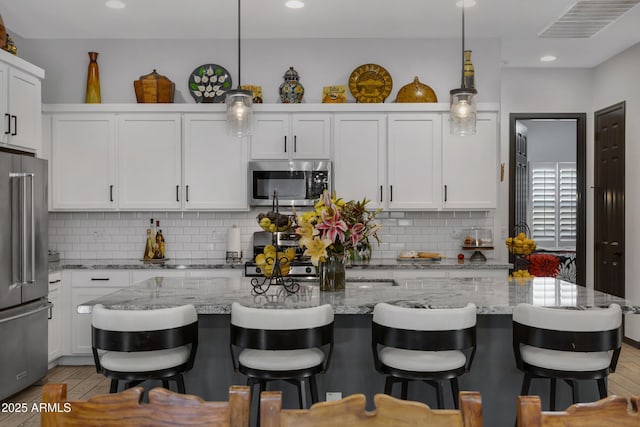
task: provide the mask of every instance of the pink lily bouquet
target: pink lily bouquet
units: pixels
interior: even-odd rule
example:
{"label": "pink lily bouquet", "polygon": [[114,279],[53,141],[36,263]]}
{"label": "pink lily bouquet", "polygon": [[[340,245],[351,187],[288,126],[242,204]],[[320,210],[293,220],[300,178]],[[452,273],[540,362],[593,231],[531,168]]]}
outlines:
{"label": "pink lily bouquet", "polygon": [[375,217],[382,209],[371,212],[365,207],[369,202],[366,198],[361,201],[351,201],[347,202],[326,190],[314,206],[314,210],[297,215],[297,224],[296,233],[300,236],[299,245],[305,248],[304,256],[309,256],[313,266],[318,266],[320,262],[326,261],[329,256],[334,255],[344,261],[354,258],[358,250],[363,247],[371,251],[370,237],[374,237],[379,244],[378,234],[382,226],[374,222]]}

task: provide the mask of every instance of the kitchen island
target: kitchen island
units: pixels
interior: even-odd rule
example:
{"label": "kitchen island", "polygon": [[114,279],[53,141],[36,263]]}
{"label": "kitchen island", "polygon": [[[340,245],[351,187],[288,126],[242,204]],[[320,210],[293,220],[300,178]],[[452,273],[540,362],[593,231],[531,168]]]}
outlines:
{"label": "kitchen island", "polygon": [[[415,307],[461,307],[470,302],[475,303],[478,311],[477,352],[471,371],[460,378],[460,390],[476,390],[482,392],[484,425],[495,426],[512,426],[515,420],[516,398],[519,392],[522,376],[515,366],[511,345],[511,313],[514,306],[522,302],[567,309],[605,307],[612,303],[619,303],[627,315],[640,313],[640,307],[630,305],[626,300],[555,279],[541,278],[522,282],[491,278],[472,278],[381,280],[364,279],[348,281],[345,291],[320,293],[315,281],[300,281],[301,291],[292,295],[280,294],[277,287],[267,296],[252,296],[249,278],[181,278],[159,277],[146,280],[127,288],[77,306],[78,312],[90,312],[93,305],[100,304],[116,309],[151,309],[192,303],[199,313],[200,341],[194,369],[186,375],[187,391],[209,400],[225,400],[229,384],[245,384],[246,378],[233,372],[229,350],[229,317],[231,302],[238,302],[247,306],[271,308],[293,308],[330,303],[336,312],[334,352],[328,372],[317,377],[321,397],[327,391],[339,391],[345,395],[364,392],[371,407],[373,394],[384,391],[384,378],[374,370],[370,341],[371,312],[376,303],[383,302]],[[409,398],[435,406],[435,395],[431,387],[422,383],[410,384]],[[533,380],[531,392],[542,396],[544,406],[548,401],[548,381]],[[285,383],[278,383],[285,395],[285,406],[296,407],[295,388]],[[598,398],[595,382],[586,382],[581,388],[581,399],[588,400]],[[570,405],[570,393],[559,383],[558,408]],[[452,407],[450,392],[445,389],[445,405]]]}

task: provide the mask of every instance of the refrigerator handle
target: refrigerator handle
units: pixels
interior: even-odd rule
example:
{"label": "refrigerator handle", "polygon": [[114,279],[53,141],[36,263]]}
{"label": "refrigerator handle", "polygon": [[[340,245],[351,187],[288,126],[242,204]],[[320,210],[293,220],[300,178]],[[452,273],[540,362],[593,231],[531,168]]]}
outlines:
{"label": "refrigerator handle", "polygon": [[[33,208],[35,200],[34,189],[34,173],[11,173],[9,177],[19,179],[22,183],[21,199],[18,203],[20,207],[21,221],[20,240],[19,238],[20,246],[19,250],[20,256],[20,275],[18,283],[21,285],[33,284],[35,281],[35,213]],[[28,209],[27,202],[27,178],[29,178],[30,188],[30,209]],[[27,239],[30,239],[30,245],[27,245]],[[26,279],[29,273],[31,273],[29,280]],[[28,265],[30,262],[30,272]]]}

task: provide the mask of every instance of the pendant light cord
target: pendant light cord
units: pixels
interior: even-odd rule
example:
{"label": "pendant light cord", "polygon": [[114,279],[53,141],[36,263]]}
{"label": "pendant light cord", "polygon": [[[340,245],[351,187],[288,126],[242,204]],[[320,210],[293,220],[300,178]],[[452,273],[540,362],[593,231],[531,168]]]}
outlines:
{"label": "pendant light cord", "polygon": [[238,32],[238,89],[240,89],[241,83],[240,85],[241,79],[241,0],[238,0],[238,26],[237,24]]}
{"label": "pendant light cord", "polygon": [[464,20],[465,12],[465,7],[464,0],[462,2],[462,50],[461,77],[461,88],[465,88],[464,73],[464,66],[465,58],[464,60],[465,42],[465,18]]}

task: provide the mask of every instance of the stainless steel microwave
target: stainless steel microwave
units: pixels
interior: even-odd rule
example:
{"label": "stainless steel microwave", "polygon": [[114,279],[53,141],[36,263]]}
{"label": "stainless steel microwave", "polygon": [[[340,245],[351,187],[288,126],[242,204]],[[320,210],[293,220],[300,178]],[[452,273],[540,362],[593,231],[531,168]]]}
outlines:
{"label": "stainless steel microwave", "polygon": [[249,161],[249,183],[250,205],[255,206],[269,206],[273,204],[274,192],[277,196],[280,206],[310,206],[321,196],[324,189],[332,190],[332,173],[330,160],[297,160],[293,161],[279,160]]}

